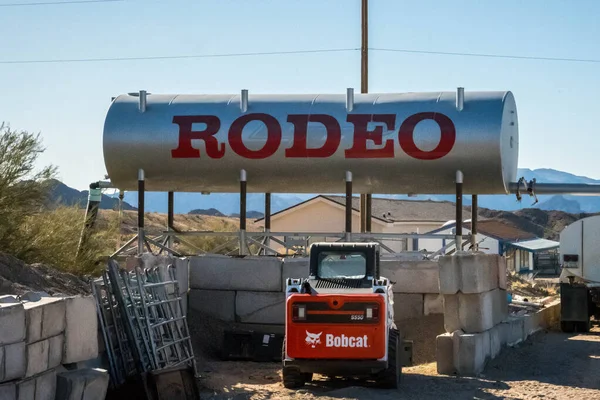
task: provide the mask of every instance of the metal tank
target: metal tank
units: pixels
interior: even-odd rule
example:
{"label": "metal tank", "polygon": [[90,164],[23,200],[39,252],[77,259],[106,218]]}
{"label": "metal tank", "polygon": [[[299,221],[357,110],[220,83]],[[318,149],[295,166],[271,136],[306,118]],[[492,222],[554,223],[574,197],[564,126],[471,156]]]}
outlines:
{"label": "metal tank", "polygon": [[238,192],[241,170],[246,171],[248,192],[293,193],[341,193],[345,191],[346,172],[351,171],[354,193],[398,194],[455,194],[455,178],[457,169],[464,174],[464,194],[504,194],[509,192],[509,183],[516,181],[518,154],[518,123],[515,99],[510,91],[472,92],[460,89],[455,92],[368,94],[354,94],[350,88],[346,94],[318,94],[276,95],[250,94],[246,91],[233,95],[176,95],[136,93],[124,94],[113,99],[105,120],[103,141],[105,165],[112,184],[122,190],[137,190],[138,169],[144,169],[146,190],[185,192]]}

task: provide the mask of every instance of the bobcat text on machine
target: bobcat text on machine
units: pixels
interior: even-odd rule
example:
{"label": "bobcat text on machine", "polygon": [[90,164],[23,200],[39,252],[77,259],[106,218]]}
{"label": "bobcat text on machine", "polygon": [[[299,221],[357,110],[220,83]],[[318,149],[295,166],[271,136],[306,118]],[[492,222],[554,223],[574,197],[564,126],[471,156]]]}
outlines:
{"label": "bobcat text on machine", "polygon": [[310,249],[310,269],[308,278],[288,278],[286,282],[286,315],[285,338],[282,351],[283,379],[285,388],[299,388],[312,379],[313,372],[331,376],[369,376],[385,387],[397,388],[400,383],[402,368],[402,342],[393,317],[393,297],[392,286],[388,279],[380,276],[379,266],[380,252],[378,243],[347,243],[314,243]]}

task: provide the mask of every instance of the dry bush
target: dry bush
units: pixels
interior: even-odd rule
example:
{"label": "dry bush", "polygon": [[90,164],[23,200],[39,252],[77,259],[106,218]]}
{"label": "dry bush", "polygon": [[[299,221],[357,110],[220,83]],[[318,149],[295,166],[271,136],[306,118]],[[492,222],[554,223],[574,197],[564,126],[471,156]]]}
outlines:
{"label": "dry bush", "polygon": [[36,262],[54,266],[58,269],[76,274],[95,274],[104,267],[103,262],[106,256],[112,252],[116,245],[118,230],[116,219],[111,220],[101,229],[95,229],[77,253],[86,210],[71,206],[60,206],[53,210],[41,212],[28,217],[22,227],[24,236],[32,239],[29,245],[29,250],[23,258],[27,262]]}

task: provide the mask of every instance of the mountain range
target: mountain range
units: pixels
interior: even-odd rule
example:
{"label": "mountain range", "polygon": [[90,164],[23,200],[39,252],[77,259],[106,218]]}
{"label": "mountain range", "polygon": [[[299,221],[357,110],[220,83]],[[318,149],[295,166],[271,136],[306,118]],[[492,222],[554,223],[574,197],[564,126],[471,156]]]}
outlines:
{"label": "mountain range", "polygon": [[[478,206],[492,210],[515,211],[530,208],[535,208],[549,211],[553,210],[571,213],[593,213],[600,212],[600,196],[544,195],[538,196],[538,203],[533,206],[534,198],[525,195],[519,203],[514,195],[480,195],[478,199]],[[177,192],[174,196],[174,213],[183,214],[198,210],[210,210],[213,215],[216,210],[224,215],[239,214],[239,195],[232,193],[213,193],[206,195],[198,193],[189,193]],[[600,184],[600,180],[590,178],[552,169],[519,169],[517,177],[523,177],[528,181],[535,178],[538,183],[575,183]],[[271,209],[273,213],[279,211],[317,195],[318,194],[272,194],[271,199]],[[145,207],[147,212],[167,213],[167,193],[157,192],[146,192]],[[57,185],[55,191],[71,204],[75,202],[85,205],[87,200],[87,191],[80,192],[63,184]],[[451,195],[420,195],[416,196],[398,195],[373,195],[378,197],[414,200],[455,201],[455,197]],[[264,194],[250,193],[247,197],[247,211],[264,212]],[[124,209],[135,209],[138,199],[137,192],[125,192],[124,199]],[[101,208],[114,209],[118,203],[117,194],[109,194],[102,197]],[[464,205],[471,205],[471,196],[464,196]]]}

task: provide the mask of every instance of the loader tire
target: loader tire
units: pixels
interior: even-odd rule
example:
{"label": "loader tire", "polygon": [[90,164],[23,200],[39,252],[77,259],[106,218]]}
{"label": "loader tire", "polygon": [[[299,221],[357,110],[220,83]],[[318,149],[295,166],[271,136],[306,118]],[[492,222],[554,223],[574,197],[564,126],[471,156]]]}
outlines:
{"label": "loader tire", "polygon": [[[287,367],[283,366],[282,372],[283,384],[285,388],[290,389],[296,389],[300,388],[304,386],[306,382],[312,380],[312,373],[301,373],[299,369],[294,367]],[[286,338],[284,337],[282,348],[282,365],[285,358],[285,354]]]}
{"label": "loader tire", "polygon": [[388,345],[388,367],[380,373],[378,380],[381,387],[389,389],[398,389],[401,383],[402,365],[400,343],[398,330],[394,329],[391,329],[389,334]]}

